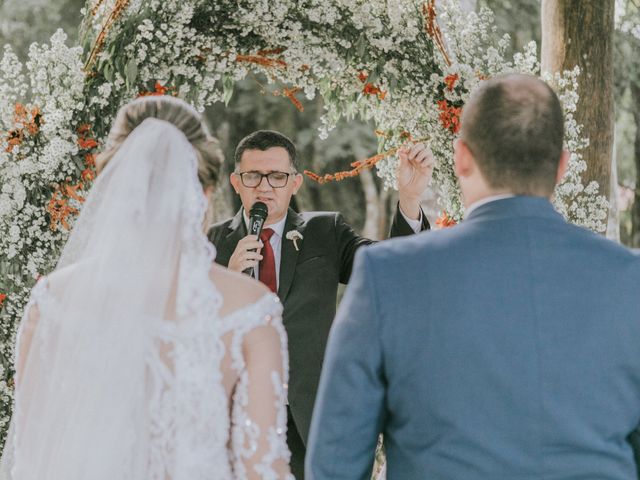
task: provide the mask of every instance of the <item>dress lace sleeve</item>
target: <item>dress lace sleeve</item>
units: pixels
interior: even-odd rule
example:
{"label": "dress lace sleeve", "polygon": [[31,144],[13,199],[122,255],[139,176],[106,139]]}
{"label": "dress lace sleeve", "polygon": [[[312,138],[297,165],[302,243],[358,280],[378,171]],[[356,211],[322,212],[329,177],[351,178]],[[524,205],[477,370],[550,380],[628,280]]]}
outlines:
{"label": "dress lace sleeve", "polygon": [[276,296],[268,295],[258,302],[252,315],[256,320],[245,322],[235,331],[232,348],[235,367],[240,373],[239,379],[233,399],[233,411],[232,446],[236,478],[242,479],[285,480],[296,480],[290,473],[288,464],[290,455],[286,442],[286,390],[288,379],[288,359],[286,337],[281,318],[282,308]]}

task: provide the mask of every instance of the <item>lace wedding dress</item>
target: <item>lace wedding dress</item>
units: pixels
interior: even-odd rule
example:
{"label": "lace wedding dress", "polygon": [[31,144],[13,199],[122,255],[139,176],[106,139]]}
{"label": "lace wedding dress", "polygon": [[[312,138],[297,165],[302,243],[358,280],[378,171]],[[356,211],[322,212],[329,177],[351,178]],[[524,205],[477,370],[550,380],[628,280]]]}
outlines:
{"label": "lace wedding dress", "polygon": [[[16,388],[14,414],[0,469],[1,480],[172,480],[291,479],[287,464],[285,393],[288,373],[286,342],[278,298],[238,276],[238,288],[252,291],[231,301],[217,287],[211,265],[216,254],[201,229],[207,203],[197,179],[197,156],[182,133],[169,123],[149,118],[132,132],[97,180],[70,237],[56,271],[36,284],[19,330],[16,353]],[[222,282],[227,282],[230,274],[224,271]]]}

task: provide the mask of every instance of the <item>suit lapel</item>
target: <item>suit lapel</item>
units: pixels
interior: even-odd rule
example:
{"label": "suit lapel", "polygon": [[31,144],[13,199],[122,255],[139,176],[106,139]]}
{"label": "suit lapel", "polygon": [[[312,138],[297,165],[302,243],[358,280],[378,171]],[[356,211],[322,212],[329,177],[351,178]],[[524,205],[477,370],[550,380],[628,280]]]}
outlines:
{"label": "suit lapel", "polygon": [[222,244],[218,249],[219,251],[218,255],[222,260],[223,258],[228,266],[228,261],[233,253],[239,241],[247,235],[246,227],[243,216],[242,207],[232,220],[228,227],[227,233]]}
{"label": "suit lapel", "polygon": [[[303,234],[306,225],[302,217],[290,208],[288,212],[285,224],[281,246],[281,255],[278,294],[280,300],[284,303],[292,284],[299,252],[294,246],[294,242],[286,238],[287,231],[296,230]],[[304,241],[298,241],[298,245],[299,249],[304,248]]]}

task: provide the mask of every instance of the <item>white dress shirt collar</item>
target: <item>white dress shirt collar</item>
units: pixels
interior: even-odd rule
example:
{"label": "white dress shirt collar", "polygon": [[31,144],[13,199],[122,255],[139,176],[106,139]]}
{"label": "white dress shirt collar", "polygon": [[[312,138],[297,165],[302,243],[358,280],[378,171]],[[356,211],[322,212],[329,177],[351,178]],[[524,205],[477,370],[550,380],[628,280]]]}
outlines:
{"label": "white dress shirt collar", "polygon": [[481,206],[492,202],[504,199],[515,197],[515,194],[500,194],[498,195],[494,195],[486,197],[474,202],[465,209],[464,217],[466,218],[475,210]]}

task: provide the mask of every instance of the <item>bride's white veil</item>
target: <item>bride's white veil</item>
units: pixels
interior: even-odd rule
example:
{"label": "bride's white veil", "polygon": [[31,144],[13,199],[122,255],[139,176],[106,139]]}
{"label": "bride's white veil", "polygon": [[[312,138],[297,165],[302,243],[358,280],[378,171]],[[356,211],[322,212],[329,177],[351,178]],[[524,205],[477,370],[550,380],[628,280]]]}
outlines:
{"label": "bride's white veil", "polygon": [[[226,398],[221,389],[218,364],[223,353],[215,320],[222,299],[208,277],[215,251],[201,229],[207,203],[198,179],[196,152],[180,129],[162,119],[148,118],[133,130],[99,176],[88,197],[54,273],[35,286],[31,304],[32,318],[25,317],[18,342],[15,410],[0,473],[14,480],[104,480],[199,478],[196,470],[213,467],[206,464],[189,465],[189,458],[201,448],[211,448],[211,436],[223,450],[227,440],[224,431],[213,426],[227,423],[214,416],[226,416]],[[193,360],[210,364],[192,368]],[[209,377],[200,378],[201,372],[209,372]]]}

